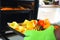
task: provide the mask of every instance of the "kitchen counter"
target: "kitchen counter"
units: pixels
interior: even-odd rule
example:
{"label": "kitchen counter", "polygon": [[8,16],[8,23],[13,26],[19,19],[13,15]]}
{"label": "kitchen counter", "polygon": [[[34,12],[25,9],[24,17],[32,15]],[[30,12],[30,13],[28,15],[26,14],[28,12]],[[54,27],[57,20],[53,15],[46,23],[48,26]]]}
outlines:
{"label": "kitchen counter", "polygon": [[56,5],[52,6],[54,5],[47,5],[43,6],[40,6],[38,9],[38,15],[37,19],[44,19],[48,18],[52,25],[53,24],[59,22],[60,22],[60,14],[59,16],[60,12],[60,6]]}

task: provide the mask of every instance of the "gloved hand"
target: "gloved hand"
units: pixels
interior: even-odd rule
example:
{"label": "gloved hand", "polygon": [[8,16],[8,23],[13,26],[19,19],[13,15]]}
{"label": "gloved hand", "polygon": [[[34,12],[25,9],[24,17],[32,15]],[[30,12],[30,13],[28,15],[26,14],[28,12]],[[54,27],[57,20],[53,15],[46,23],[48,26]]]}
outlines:
{"label": "gloved hand", "polygon": [[24,33],[26,36],[25,35],[24,40],[56,40],[54,33],[54,26],[51,25],[50,27],[46,29],[41,31],[33,30],[28,30]]}

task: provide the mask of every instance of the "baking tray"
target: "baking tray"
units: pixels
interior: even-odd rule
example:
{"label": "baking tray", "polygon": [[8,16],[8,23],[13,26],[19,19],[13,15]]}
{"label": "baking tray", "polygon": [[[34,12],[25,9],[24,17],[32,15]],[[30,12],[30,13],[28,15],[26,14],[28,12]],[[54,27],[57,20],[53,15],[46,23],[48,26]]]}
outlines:
{"label": "baking tray", "polygon": [[19,32],[12,28],[8,26],[8,28],[17,34],[23,37],[25,37],[25,35],[20,32]]}

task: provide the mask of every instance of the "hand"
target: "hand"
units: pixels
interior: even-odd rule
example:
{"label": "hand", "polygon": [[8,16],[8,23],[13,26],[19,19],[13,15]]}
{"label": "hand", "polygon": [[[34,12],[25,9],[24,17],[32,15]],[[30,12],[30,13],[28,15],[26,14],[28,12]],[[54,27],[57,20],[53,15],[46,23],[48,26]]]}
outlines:
{"label": "hand", "polygon": [[40,31],[34,30],[29,30],[25,32],[26,37],[24,37],[24,40],[56,40],[54,33],[54,26],[50,26],[48,29]]}

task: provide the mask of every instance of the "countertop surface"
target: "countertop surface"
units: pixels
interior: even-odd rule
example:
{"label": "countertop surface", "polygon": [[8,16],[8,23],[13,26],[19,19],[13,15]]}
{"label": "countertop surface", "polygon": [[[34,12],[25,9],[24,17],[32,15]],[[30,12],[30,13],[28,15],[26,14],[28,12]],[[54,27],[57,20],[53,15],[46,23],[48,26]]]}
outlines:
{"label": "countertop surface", "polygon": [[[60,6],[56,5],[55,6],[52,5],[42,6],[38,8],[38,16],[37,19],[46,19],[46,18],[49,19],[49,21],[54,24],[54,23],[60,22]],[[55,6],[57,6],[55,7]]]}

